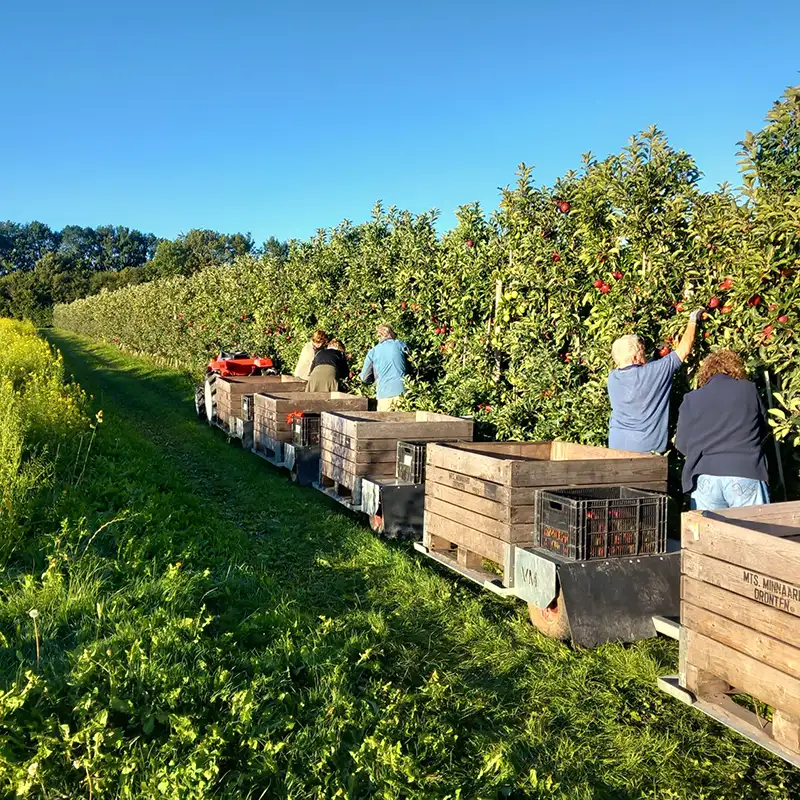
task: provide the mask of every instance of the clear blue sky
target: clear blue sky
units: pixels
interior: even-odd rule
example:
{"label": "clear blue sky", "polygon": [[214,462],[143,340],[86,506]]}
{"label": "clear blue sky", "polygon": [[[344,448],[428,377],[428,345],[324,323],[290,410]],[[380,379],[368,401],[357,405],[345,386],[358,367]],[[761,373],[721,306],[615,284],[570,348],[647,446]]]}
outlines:
{"label": "clear blue sky", "polygon": [[436,2],[261,2],[164,0],[132,2],[31,0],[3,4],[0,57],[3,101],[0,117],[0,219],[40,220],[52,226],[122,224],[170,237],[194,227],[251,231],[259,244],[266,236],[305,237],[344,218],[363,221],[376,200],[417,211],[440,208],[443,228],[451,226],[456,206],[478,200],[489,210],[497,206],[498,187],[512,182],[519,161],[535,164],[537,180],[546,183],[578,164],[587,149],[600,156],[619,150],[631,134],[654,123],[666,131],[672,144],[693,153],[709,184],[737,180],[736,143],[748,128],[758,129],[768,108],[789,83],[800,83],[799,0],[635,3],[607,2]]}

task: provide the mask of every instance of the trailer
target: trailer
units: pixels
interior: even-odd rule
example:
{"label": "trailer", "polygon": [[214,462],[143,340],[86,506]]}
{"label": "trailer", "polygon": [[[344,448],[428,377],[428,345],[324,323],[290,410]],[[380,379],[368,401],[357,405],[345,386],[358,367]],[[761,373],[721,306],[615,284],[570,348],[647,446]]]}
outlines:
{"label": "trailer", "polygon": [[[657,620],[660,631],[679,640],[679,674],[660,677],[657,687],[681,702],[692,707],[795,766],[800,768],[800,501],[717,511],[695,511],[682,515],[680,623],[667,626]],[[748,695],[747,707],[735,700]]]}
{"label": "trailer", "polygon": [[320,445],[321,449],[320,474],[315,487],[351,512],[367,517],[372,530],[390,538],[419,539],[423,534],[425,449],[430,442],[472,440],[473,420],[429,412],[391,412],[323,413],[321,417]]}
{"label": "trailer", "polygon": [[[652,617],[678,615],[681,562],[677,544],[666,539],[667,462],[665,458],[554,441],[550,442],[458,443],[429,445],[427,452],[423,541],[414,546],[422,554],[492,593],[528,602],[531,623],[548,636],[571,640],[577,646],[592,647],[608,641],[631,641],[656,635]],[[575,506],[596,503],[606,516],[587,516],[601,513],[583,510],[581,539],[565,517],[572,492],[590,499]],[[643,504],[660,508],[652,524],[643,527],[638,519],[629,515]],[[555,515],[548,528],[542,514]],[[582,550],[584,539],[591,550]]]}

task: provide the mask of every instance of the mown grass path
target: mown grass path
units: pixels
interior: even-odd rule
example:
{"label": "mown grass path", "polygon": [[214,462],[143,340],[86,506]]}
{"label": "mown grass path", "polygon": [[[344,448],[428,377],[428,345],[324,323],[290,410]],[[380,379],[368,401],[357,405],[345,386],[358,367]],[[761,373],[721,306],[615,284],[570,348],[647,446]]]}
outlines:
{"label": "mown grass path", "polygon": [[92,542],[103,561],[94,595],[104,605],[103,624],[68,619],[60,648],[73,682],[77,668],[71,648],[95,646],[109,655],[108,664],[85,680],[108,684],[116,743],[98,769],[95,784],[106,786],[101,796],[240,797],[509,797],[628,798],[791,797],[800,794],[800,774],[656,691],[656,676],[675,670],[675,646],[661,639],[579,653],[532,630],[521,605],[495,600],[438,572],[405,545],[387,544],[312,489],[298,488],[255,456],[228,445],[221,433],[195,421],[191,385],[186,376],[56,330],[47,335],[63,352],[68,369],[104,411],[105,420],[87,474],[83,513],[92,528],[121,516]]}

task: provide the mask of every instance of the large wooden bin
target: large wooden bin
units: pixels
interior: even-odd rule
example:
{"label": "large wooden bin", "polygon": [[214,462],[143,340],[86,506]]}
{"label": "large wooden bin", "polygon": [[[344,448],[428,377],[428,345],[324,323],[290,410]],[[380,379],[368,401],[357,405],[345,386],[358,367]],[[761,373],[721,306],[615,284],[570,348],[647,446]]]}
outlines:
{"label": "large wooden bin", "polygon": [[270,391],[254,394],[254,439],[257,448],[267,447],[273,443],[269,441],[284,442],[292,441],[292,426],[287,421],[287,416],[294,411],[301,411],[305,413],[320,413],[326,411],[366,411],[368,407],[368,398],[340,392],[329,392],[313,393],[307,392],[273,393]]}
{"label": "large wooden bin", "polygon": [[473,421],[437,413],[424,411],[408,412],[365,412],[352,413],[322,413],[321,418],[321,476],[352,491],[361,478],[391,478],[395,476],[397,444],[401,439],[425,442],[471,440],[473,433]]}
{"label": "large wooden bin", "polygon": [[744,719],[746,712],[737,710],[726,696],[734,691],[751,695],[774,709],[771,725],[761,718],[754,725],[762,737],[770,738],[794,753],[800,752],[800,501],[712,512],[689,512],[682,516],[680,674],[680,686],[726,710],[730,717]]}
{"label": "large wooden bin", "polygon": [[430,445],[427,449],[425,493],[425,521],[423,543],[431,550],[451,553],[455,547],[459,564],[479,569],[484,559],[500,565],[505,565],[506,543],[529,547],[534,544],[535,489],[547,488],[620,486],[661,491],[667,491],[667,458],[556,441],[548,442],[463,443]]}
{"label": "large wooden bin", "polygon": [[233,429],[233,419],[242,416],[242,395],[268,391],[275,393],[294,392],[303,391],[306,381],[287,375],[266,376],[217,377],[215,384],[217,421],[224,429],[229,431]]}

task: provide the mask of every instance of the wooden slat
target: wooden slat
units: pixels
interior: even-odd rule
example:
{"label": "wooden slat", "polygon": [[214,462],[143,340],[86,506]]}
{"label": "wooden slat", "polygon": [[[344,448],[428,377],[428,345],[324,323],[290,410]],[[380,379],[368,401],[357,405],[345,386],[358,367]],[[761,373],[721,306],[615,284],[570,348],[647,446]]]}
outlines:
{"label": "wooden slat", "polygon": [[[750,569],[709,557],[684,549],[681,555],[681,570],[683,575],[690,579],[719,587],[737,595],[749,598],[754,602],[800,618],[800,587],[780,580],[759,570]],[[772,562],[763,562],[771,572],[773,568]],[[796,641],[800,646],[800,635]]]}
{"label": "wooden slat", "polygon": [[299,410],[309,413],[319,413],[325,411],[349,410],[353,411],[366,410],[368,406],[368,398],[344,393],[319,393],[297,392],[274,394],[267,391],[257,394],[256,407],[260,407],[273,414],[287,414],[292,411]]}
{"label": "wooden slat", "polygon": [[681,599],[687,603],[695,605],[729,618],[752,629],[786,642],[796,647],[800,646],[800,619],[796,616],[776,609],[718,587],[684,575],[681,579]]}
{"label": "wooden slat", "polygon": [[[522,499],[522,494],[516,494],[507,487],[499,483],[460,473],[435,465],[431,460],[431,453],[438,445],[427,445],[426,485],[429,481],[479,497],[505,504]],[[530,496],[530,490],[524,489],[525,497]]]}
{"label": "wooden slat", "polygon": [[[509,524],[532,524],[534,520],[534,504],[511,506],[437,483],[426,476],[425,489],[426,495],[469,510],[494,520]],[[534,494],[530,491],[528,499],[532,499]]]}
{"label": "wooden slat", "polygon": [[483,452],[465,450],[457,446],[442,444],[427,447],[426,460],[427,467],[437,467],[447,471],[502,485],[508,485],[508,475],[511,462]]}
{"label": "wooden slat", "polygon": [[321,452],[326,453],[340,457],[356,463],[371,464],[386,463],[394,466],[396,463],[396,449],[388,449],[384,451],[359,451],[334,445],[328,439],[322,438],[320,444],[321,448]]}
{"label": "wooden slat", "polygon": [[683,600],[681,604],[681,623],[684,628],[700,633],[739,652],[744,653],[769,666],[795,678],[800,678],[800,650],[784,641],[729,618],[728,610],[723,610],[721,614]]}
{"label": "wooden slat", "polygon": [[468,509],[439,500],[426,494],[425,499],[425,509],[439,516],[453,521],[489,535],[506,542],[520,543],[533,541],[534,531],[532,524],[508,524],[482,516]]}
{"label": "wooden slat", "polygon": [[336,446],[353,451],[364,452],[394,452],[396,455],[397,440],[391,439],[376,439],[378,440],[366,439],[358,440],[352,437],[342,436],[328,429],[320,428],[321,439]]}
{"label": "wooden slat", "polygon": [[619,486],[631,486],[633,482],[662,482],[666,490],[667,472],[667,459],[659,455],[649,458],[610,458],[570,461],[523,461],[512,462],[509,469],[509,485],[514,486],[590,486],[608,485]]}
{"label": "wooden slat", "polygon": [[325,476],[334,481],[341,484],[351,490],[354,488],[357,477],[339,467],[323,461],[321,464],[321,473]]}
{"label": "wooden slat", "polygon": [[322,418],[323,427],[355,438],[421,440],[425,441],[455,439],[472,439],[473,422],[430,412],[379,412],[333,413],[325,412]]}
{"label": "wooden slat", "polygon": [[[718,677],[740,691],[751,695],[759,700],[793,716],[800,716],[800,680],[755,659],[696,631],[686,629],[685,634],[686,660],[687,664]],[[691,685],[686,685],[691,690],[695,691]]]}
{"label": "wooden slat", "polygon": [[[800,585],[800,543],[783,538],[799,534],[796,525],[781,525],[771,522],[727,522],[703,516],[701,512],[690,512],[683,515],[682,526],[682,547],[686,551],[709,556],[750,570],[754,565],[764,565],[775,579],[796,586]],[[746,526],[759,526],[756,531]]]}
{"label": "wooden slat", "polygon": [[358,464],[351,462],[329,453],[321,453],[321,461],[325,464],[345,470],[351,474],[360,476],[387,477],[394,477],[395,473],[395,468],[393,464]]}
{"label": "wooden slat", "polygon": [[435,536],[471,551],[487,559],[499,564],[503,564],[504,552],[504,543],[500,540],[473,530],[436,514],[426,510],[425,515],[425,536]]}

